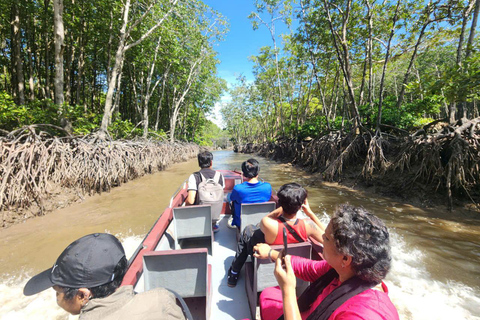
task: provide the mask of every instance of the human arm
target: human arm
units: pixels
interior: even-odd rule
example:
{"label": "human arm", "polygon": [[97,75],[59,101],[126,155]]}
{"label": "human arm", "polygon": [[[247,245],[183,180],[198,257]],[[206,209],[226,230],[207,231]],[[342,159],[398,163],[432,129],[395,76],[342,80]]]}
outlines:
{"label": "human arm", "polygon": [[302,208],[304,212],[311,220],[305,220],[306,229],[307,233],[308,236],[323,244],[323,237],[322,237],[325,231],[326,227],[315,214],[311,209],[309,205],[308,198],[307,198],[302,206]]}
{"label": "human arm", "polygon": [[273,243],[275,240],[277,236],[278,230],[278,224],[277,220],[280,215],[282,215],[283,209],[280,207],[271,212],[261,220],[260,224],[260,228],[263,233],[264,233],[265,237],[265,241],[268,243]]}
{"label": "human arm", "polygon": [[278,258],[279,252],[275,250],[272,249],[269,244],[264,243],[260,243],[255,246],[254,247],[254,257],[258,258],[259,259],[269,259],[273,261],[274,261]]}
{"label": "human arm", "polygon": [[225,179],[223,175],[221,174],[220,173],[221,179],[221,183],[224,188],[225,188]]}
{"label": "human arm", "polygon": [[186,201],[185,199],[185,203],[188,207],[188,205],[194,205],[196,196],[196,190],[189,190],[187,196]]}
{"label": "human arm", "polygon": [[296,278],[292,266],[290,257],[292,256],[288,255],[285,258],[285,270],[282,266],[282,259],[276,258],[275,272],[274,273],[278,283],[282,291],[282,294],[284,317],[285,320],[301,320],[301,316],[297,302],[296,291]]}
{"label": "human arm", "polygon": [[196,175],[192,174],[189,176],[188,183],[188,188],[187,197],[185,200],[185,205],[194,205],[196,197],[197,187],[195,176]]}
{"label": "human arm", "polygon": [[[292,269],[297,277],[305,281],[312,282],[314,281],[324,274],[331,268],[326,261],[322,260],[312,260],[296,256],[290,256],[291,266],[292,264]],[[263,243],[258,243],[254,248],[254,257],[260,259],[270,259],[274,262],[278,257],[281,252],[271,249],[270,245]]]}

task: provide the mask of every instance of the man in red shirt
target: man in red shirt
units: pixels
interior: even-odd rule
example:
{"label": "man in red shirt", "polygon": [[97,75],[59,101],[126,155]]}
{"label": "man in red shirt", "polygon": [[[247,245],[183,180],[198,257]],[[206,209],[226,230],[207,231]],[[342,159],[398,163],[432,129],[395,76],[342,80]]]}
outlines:
{"label": "man in red shirt", "polygon": [[[250,225],[245,228],[237,245],[237,252],[227,275],[227,282],[229,287],[235,287],[238,280],[239,273],[245,262],[248,256],[253,254],[253,247],[258,243],[279,244],[283,244],[283,228],[287,228],[287,237],[289,243],[304,242],[310,237],[323,244],[322,234],[323,235],[325,228],[324,224],[318,219],[309,206],[307,198],[307,191],[300,185],[296,183],[291,183],[281,186],[277,194],[279,201],[279,207],[264,217],[258,226]],[[303,207],[305,214],[311,219],[297,219],[297,213]]]}

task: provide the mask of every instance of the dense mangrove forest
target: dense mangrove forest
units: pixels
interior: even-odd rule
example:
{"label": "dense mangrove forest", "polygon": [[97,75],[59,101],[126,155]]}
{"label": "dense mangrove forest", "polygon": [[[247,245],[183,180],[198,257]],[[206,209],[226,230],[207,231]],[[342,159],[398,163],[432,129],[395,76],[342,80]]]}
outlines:
{"label": "dense mangrove forest", "polygon": [[[141,175],[163,169],[170,164],[194,157],[200,147],[225,148],[233,144],[238,152],[258,152],[264,156],[298,165],[318,174],[318,180],[347,181],[375,187],[381,192],[406,198],[413,192],[427,199],[437,197],[452,210],[457,205],[480,210],[480,43],[478,33],[479,0],[382,1],[370,0],[251,0],[248,27],[267,36],[249,60],[253,68],[236,70],[236,79],[231,81],[219,73],[222,63],[218,50],[229,35],[229,18],[216,9],[213,1],[187,0],[52,0],[5,1],[0,2],[0,211],[3,215],[3,227],[98,192],[102,192]],[[219,108],[222,121],[211,122]]]}
{"label": "dense mangrove forest", "polygon": [[[214,46],[227,33],[227,23],[224,17],[200,1],[68,1],[8,1],[0,3],[0,210],[3,214],[3,227],[30,216],[38,215],[88,194],[105,191],[130,179],[165,168],[171,163],[186,160],[197,154],[200,146],[227,145],[227,134],[205,117],[226,88],[226,82],[217,76],[216,67],[218,63]],[[51,199],[65,193],[74,195],[63,198],[52,207]]]}
{"label": "dense mangrove forest", "polygon": [[[479,109],[480,69],[479,40],[477,30],[480,1],[343,1],[309,0],[305,1],[256,1],[257,11],[250,14],[253,28],[264,28],[270,31],[272,42],[251,58],[254,64],[254,82],[240,76],[231,91],[232,101],[223,107],[222,113],[238,149],[244,152],[259,152],[274,159],[288,161],[319,173],[320,180],[337,181],[349,178],[353,185],[361,181],[366,186],[375,185],[377,190],[392,195],[401,195],[405,200],[412,196],[433,198],[436,193],[451,210],[459,199],[478,211],[480,198],[480,117]],[[282,44],[275,39],[276,26],[283,23],[293,31],[282,36]]]}

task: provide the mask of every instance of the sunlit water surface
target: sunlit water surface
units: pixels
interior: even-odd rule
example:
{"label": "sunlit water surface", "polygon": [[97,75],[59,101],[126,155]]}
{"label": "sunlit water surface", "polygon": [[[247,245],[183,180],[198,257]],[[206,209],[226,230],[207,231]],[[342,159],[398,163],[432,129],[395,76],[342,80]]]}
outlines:
{"label": "sunlit water surface", "polygon": [[[326,221],[336,205],[345,202],[363,206],[376,214],[385,221],[391,232],[393,260],[392,269],[386,280],[390,296],[399,311],[401,319],[480,319],[480,221],[473,218],[468,214],[425,210],[383,198],[332,186],[313,187],[313,177],[288,165],[280,164],[257,157],[261,165],[261,178],[272,183],[275,189],[288,182],[299,182],[307,187],[312,208]],[[69,207],[0,231],[0,319],[77,319],[56,306],[54,290],[48,290],[30,297],[23,296],[22,289],[29,277],[51,266],[62,250],[75,239],[92,232],[110,232],[119,237],[126,249],[127,255],[131,255],[159,215],[168,204],[170,197],[191,172],[197,170],[196,159],[184,163],[176,164],[165,171],[138,179],[106,193],[87,198],[84,202],[75,204]],[[240,169],[241,162],[252,156],[225,151],[214,153],[214,169]]]}

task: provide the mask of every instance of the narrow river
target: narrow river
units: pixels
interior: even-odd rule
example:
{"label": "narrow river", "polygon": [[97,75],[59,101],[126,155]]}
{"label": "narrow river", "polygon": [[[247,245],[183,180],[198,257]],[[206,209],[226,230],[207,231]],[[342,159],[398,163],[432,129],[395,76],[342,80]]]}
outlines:
{"label": "narrow river", "polygon": [[[260,178],[271,183],[275,189],[287,182],[299,182],[307,187],[312,208],[326,222],[336,205],[345,202],[363,206],[383,219],[389,227],[392,239],[393,267],[386,280],[390,296],[399,311],[401,319],[480,319],[480,219],[474,219],[473,215],[421,209],[380,197],[367,196],[360,192],[331,186],[311,187],[312,178],[300,170],[257,157],[261,166]],[[191,172],[197,170],[196,158],[187,162],[174,165],[167,170],[135,180],[104,194],[88,197],[85,201],[0,231],[0,319],[77,319],[56,306],[54,290],[48,290],[31,297],[24,297],[22,291],[26,280],[35,273],[50,267],[63,249],[72,241],[86,234],[96,232],[110,232],[120,238],[128,253],[132,253],[158,216],[168,204],[170,197]],[[240,169],[240,163],[252,156],[225,151],[214,153],[214,169]]]}

